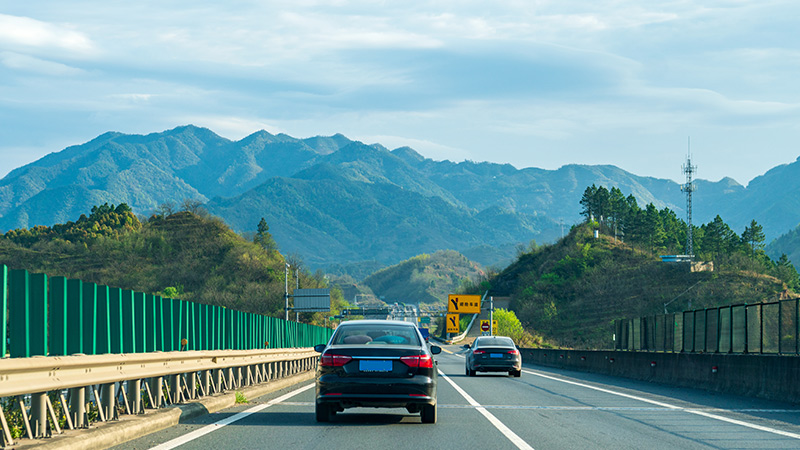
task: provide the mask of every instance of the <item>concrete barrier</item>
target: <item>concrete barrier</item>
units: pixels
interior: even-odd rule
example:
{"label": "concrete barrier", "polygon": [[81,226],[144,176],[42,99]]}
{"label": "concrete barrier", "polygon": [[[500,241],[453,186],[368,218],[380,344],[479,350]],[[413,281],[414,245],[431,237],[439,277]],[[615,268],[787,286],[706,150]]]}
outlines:
{"label": "concrete barrier", "polygon": [[645,352],[596,351],[538,349],[521,349],[524,362],[544,366],[610,375],[671,385],[696,388],[725,393],[800,403],[800,357],[794,356],[731,354],[651,353]]}

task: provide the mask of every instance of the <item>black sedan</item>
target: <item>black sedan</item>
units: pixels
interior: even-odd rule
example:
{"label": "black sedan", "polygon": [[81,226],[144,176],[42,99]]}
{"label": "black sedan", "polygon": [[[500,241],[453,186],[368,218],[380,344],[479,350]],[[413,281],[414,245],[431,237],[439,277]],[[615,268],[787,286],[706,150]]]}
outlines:
{"label": "black sedan", "polygon": [[415,324],[408,322],[380,320],[358,320],[340,323],[327,345],[322,343],[313,348],[321,354],[316,376],[316,421],[327,422],[337,413],[353,407],[404,408],[411,413],[420,412],[422,423],[435,423],[437,416],[437,371],[433,355],[441,353],[441,348],[435,345],[428,347]]}
{"label": "black sedan", "polygon": [[465,356],[466,361],[465,368],[465,372],[467,376],[475,376],[477,372],[506,372],[516,377],[520,377],[522,362],[521,354],[511,338],[500,336],[481,336],[476,338],[472,345],[464,345],[468,350]]}

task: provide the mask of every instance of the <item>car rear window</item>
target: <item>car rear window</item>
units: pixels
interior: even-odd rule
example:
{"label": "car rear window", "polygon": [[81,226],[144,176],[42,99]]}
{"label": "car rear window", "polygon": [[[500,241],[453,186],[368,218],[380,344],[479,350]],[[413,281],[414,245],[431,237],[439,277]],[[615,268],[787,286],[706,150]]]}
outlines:
{"label": "car rear window", "polygon": [[378,325],[365,325],[342,326],[338,329],[332,341],[332,345],[421,345],[415,327]]}
{"label": "car rear window", "polygon": [[497,338],[481,338],[476,341],[476,346],[492,346],[513,347],[515,346],[513,340],[508,338],[495,337]]}

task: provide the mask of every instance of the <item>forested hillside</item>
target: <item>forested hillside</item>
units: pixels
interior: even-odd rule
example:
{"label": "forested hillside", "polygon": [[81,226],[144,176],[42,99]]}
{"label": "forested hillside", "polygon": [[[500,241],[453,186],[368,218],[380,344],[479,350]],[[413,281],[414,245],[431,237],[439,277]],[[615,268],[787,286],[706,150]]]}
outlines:
{"label": "forested hillside", "polygon": [[[221,306],[283,318],[284,268],[287,259],[277,251],[271,237],[265,228],[256,234],[252,243],[234,232],[219,219],[210,217],[194,205],[194,210],[152,216],[142,224],[125,204],[117,206],[105,204],[94,208],[89,216],[83,215],[76,221],[58,225],[10,231],[0,238],[0,262],[10,267],[79,279],[96,283],[203,303]],[[300,288],[322,288],[325,284],[322,274],[312,275],[306,270],[300,270]],[[321,324],[326,324],[327,314],[317,313],[317,317],[301,313],[301,320]],[[342,307],[341,293],[334,291],[336,308]],[[292,278],[289,285],[294,286],[296,281]]]}
{"label": "forested hillside", "polygon": [[422,254],[400,263],[383,269],[371,275],[364,280],[363,284],[367,286],[379,297],[388,303],[400,302],[409,304],[434,303],[445,304],[448,294],[455,293],[465,283],[473,281],[484,275],[480,267],[456,251],[440,251],[432,254]]}
{"label": "forested hillside", "polygon": [[[797,271],[784,257],[775,262],[766,256],[757,222],[753,221],[739,236],[719,218],[695,228],[695,247],[698,259],[713,262],[714,272],[690,272],[687,265],[660,262],[659,254],[681,253],[686,243],[685,223],[667,209],[658,210],[652,204],[639,208],[634,197],[625,198],[616,190],[592,186],[586,190],[581,202],[587,220],[554,245],[541,246],[523,254],[514,263],[487,282],[491,295],[512,296],[512,308],[526,327],[558,345],[580,348],[610,348],[613,320],[736,303],[754,303],[792,296],[799,283]],[[594,238],[594,230],[599,230],[599,238]]]}

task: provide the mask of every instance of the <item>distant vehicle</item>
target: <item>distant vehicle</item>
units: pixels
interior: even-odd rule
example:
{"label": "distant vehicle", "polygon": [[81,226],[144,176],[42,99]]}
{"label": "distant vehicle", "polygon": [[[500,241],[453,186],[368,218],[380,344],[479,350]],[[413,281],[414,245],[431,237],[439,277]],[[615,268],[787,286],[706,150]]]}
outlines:
{"label": "distant vehicle", "polygon": [[427,343],[429,340],[430,333],[428,328],[420,327],[419,330],[422,336]]}
{"label": "distant vehicle", "polygon": [[382,320],[356,320],[340,323],[328,343],[316,345],[314,349],[321,354],[316,376],[316,392],[315,409],[317,422],[328,422],[337,413],[353,407],[406,408],[409,413],[420,413],[422,423],[435,423],[437,419],[437,371],[433,355],[441,353],[441,348],[432,344],[429,349],[416,325],[410,322]]}
{"label": "distant vehicle", "polygon": [[477,372],[506,372],[516,377],[520,377],[522,362],[521,354],[511,338],[500,336],[482,336],[476,338],[472,345],[464,345],[463,347],[469,349],[466,355],[465,372],[467,376],[475,376]]}

